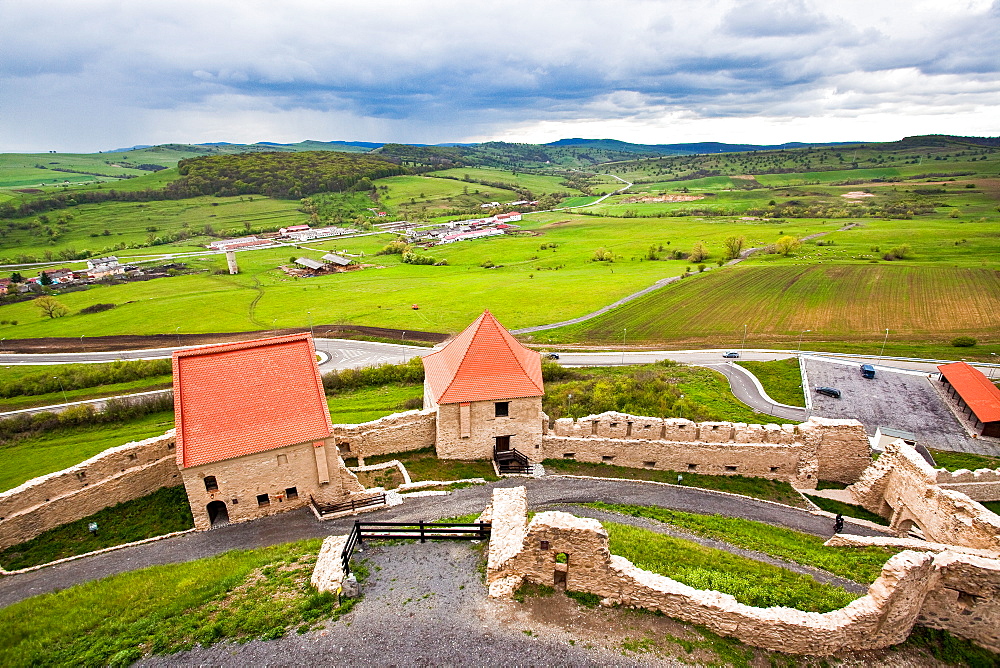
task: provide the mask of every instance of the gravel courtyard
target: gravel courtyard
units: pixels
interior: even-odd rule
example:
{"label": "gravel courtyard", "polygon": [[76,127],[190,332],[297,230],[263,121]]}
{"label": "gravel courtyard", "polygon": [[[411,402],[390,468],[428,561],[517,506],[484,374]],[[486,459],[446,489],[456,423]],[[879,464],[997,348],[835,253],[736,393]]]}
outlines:
{"label": "gravel courtyard", "polygon": [[[874,380],[861,377],[858,364],[837,362],[806,356],[804,360],[811,397],[813,414],[831,418],[853,418],[862,422],[871,436],[879,426],[907,431],[916,434],[918,443],[930,448],[996,456],[1000,453],[995,445],[968,437],[962,427],[931,385],[926,375],[912,372],[895,371],[879,366]],[[815,393],[817,386],[835,387],[843,392],[840,400]]]}

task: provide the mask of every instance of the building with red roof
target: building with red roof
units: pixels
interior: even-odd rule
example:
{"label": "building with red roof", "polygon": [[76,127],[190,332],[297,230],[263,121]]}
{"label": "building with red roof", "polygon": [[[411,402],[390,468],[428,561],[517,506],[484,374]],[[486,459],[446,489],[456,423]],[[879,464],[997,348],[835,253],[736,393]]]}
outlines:
{"label": "building with red roof", "polygon": [[950,396],[958,402],[960,408],[973,422],[976,428],[982,436],[1000,437],[1000,389],[979,370],[964,362],[954,363],[937,366],[941,374],[940,381],[946,385]]}
{"label": "building with red roof", "polygon": [[312,495],[319,502],[332,503],[363,489],[346,469],[331,438],[332,426],[311,337],[304,333],[251,341],[198,347],[175,352],[173,356],[177,465],[181,472],[198,529],[226,522],[250,519],[306,505]]}
{"label": "building with red roof", "polygon": [[544,391],[539,353],[522,346],[487,310],[474,322],[441,350],[424,357],[425,379],[424,408],[437,408],[437,432],[436,449],[438,458],[465,459],[493,458],[495,450],[504,451],[515,449],[528,457],[540,447],[542,434],[542,398]]}

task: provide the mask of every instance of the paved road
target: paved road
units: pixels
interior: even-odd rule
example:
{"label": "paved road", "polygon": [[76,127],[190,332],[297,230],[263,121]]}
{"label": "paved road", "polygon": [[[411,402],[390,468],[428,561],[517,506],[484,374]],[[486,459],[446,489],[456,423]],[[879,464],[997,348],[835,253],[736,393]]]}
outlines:
{"label": "paved road", "polygon": [[754,375],[738,365],[726,363],[718,363],[703,365],[724,374],[729,381],[731,389],[738,400],[762,413],[782,418],[801,422],[807,420],[809,416],[809,412],[806,408],[791,406],[774,401],[761,386]]}
{"label": "paved road", "polygon": [[[665,507],[691,512],[717,514],[754,520],[826,537],[833,534],[833,520],[800,509],[702,489],[619,480],[607,480],[548,476],[540,479],[514,478],[455,491],[447,496],[419,497],[406,500],[403,505],[365,515],[372,521],[404,521],[431,520],[479,512],[487,505],[494,487],[527,486],[530,506],[600,501]],[[257,520],[132,547],[0,579],[0,608],[29,597],[119,573],[160,564],[185,562],[214,555],[232,549],[248,549],[308,538],[347,533],[355,520],[351,517],[325,522],[318,522],[307,508]],[[847,522],[845,532],[863,535],[880,535],[873,530]]]}

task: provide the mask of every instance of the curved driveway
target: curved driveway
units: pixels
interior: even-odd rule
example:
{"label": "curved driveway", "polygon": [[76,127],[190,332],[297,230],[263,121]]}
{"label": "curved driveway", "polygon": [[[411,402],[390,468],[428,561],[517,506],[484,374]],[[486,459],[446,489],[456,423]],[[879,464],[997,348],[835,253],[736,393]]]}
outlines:
{"label": "curved driveway", "polygon": [[[539,479],[514,478],[455,491],[446,496],[408,498],[401,506],[368,514],[370,520],[393,521],[432,520],[479,512],[489,503],[493,487],[527,486],[530,506],[600,501],[671,508],[688,512],[717,514],[754,520],[824,537],[833,535],[832,519],[808,511],[745,497],[688,487],[619,480],[550,476]],[[0,608],[30,597],[112,575],[155,565],[185,562],[218,554],[233,549],[249,549],[298,540],[349,532],[356,518],[350,517],[324,522],[317,521],[307,508],[262,519],[136,546],[0,579]],[[844,532],[862,535],[881,535],[871,529],[853,524],[848,519]]]}

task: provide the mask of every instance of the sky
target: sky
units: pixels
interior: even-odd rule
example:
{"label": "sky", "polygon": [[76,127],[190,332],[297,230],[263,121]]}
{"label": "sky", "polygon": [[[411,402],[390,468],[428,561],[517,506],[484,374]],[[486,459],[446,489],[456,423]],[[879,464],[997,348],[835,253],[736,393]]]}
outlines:
{"label": "sky", "polygon": [[542,143],[568,137],[609,138],[647,144],[707,141],[767,144],[794,141],[890,141],[917,134],[1000,135],[1000,0],[613,0],[458,0],[280,0],[1,0],[0,5],[0,152],[92,152],[140,144],[328,140],[418,143],[505,141]]}

